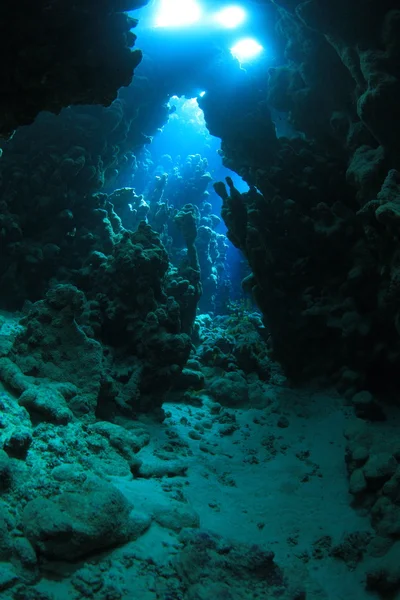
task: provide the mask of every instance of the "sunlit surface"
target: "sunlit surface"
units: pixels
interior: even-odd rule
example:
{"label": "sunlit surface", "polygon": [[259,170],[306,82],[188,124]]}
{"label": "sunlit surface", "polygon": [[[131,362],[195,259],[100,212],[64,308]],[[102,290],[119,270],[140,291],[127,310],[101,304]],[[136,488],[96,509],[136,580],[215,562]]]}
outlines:
{"label": "sunlit surface", "polygon": [[262,52],[263,48],[257,41],[251,38],[245,38],[236,43],[231,49],[231,54],[241,62],[244,62],[252,59],[258,56]]}
{"label": "sunlit surface", "polygon": [[195,24],[200,20],[202,13],[200,5],[194,0],[160,0],[160,6],[155,19],[155,26],[164,28],[183,27]]}
{"label": "sunlit surface", "polygon": [[241,7],[237,6],[231,6],[223,9],[216,14],[215,17],[216,22],[220,25],[227,28],[234,28],[238,26],[243,23],[246,18],[246,13]]}

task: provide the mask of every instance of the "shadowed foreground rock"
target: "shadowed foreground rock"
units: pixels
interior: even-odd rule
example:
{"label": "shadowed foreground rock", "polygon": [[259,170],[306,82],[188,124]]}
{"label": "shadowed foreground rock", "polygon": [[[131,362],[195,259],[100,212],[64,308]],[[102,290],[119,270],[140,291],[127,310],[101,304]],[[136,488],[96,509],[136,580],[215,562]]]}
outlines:
{"label": "shadowed foreground rock", "polygon": [[26,0],[21,3],[5,0],[2,4],[2,17],[0,27],[0,61],[2,76],[2,92],[0,102],[0,136],[9,136],[18,126],[30,124],[41,110],[57,113],[64,107],[74,104],[102,104],[107,106],[116,98],[118,89],[131,83],[134,68],[141,61],[141,51],[129,49],[134,45],[136,37],[131,31],[137,22],[121,12],[135,9],[146,4],[146,0],[59,0],[30,2]]}

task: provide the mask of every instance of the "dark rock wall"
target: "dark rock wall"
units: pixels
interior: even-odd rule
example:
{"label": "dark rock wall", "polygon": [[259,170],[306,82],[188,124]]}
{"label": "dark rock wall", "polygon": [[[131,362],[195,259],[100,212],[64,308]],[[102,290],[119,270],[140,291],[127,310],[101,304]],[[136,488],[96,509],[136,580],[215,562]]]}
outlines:
{"label": "dark rock wall", "polygon": [[[397,128],[400,102],[400,14],[394,2],[322,2],[275,1],[280,18],[277,27],[285,43],[285,66],[271,69],[268,74],[243,73],[235,89],[216,85],[201,101],[210,131],[221,137],[225,163],[243,176],[252,187],[248,194],[239,194],[232,186],[229,193],[219,184],[217,189],[224,201],[223,214],[231,240],[247,257],[253,272],[253,291],[271,332],[275,356],[294,380],[303,380],[316,376],[333,378],[344,389],[380,385],[381,390],[394,384],[400,361],[398,224],[400,211],[399,139]],[[292,139],[277,138],[270,109],[284,112],[297,134]]]}
{"label": "dark rock wall", "polygon": [[141,61],[141,51],[132,49],[137,36],[131,31],[137,22],[125,15],[122,11],[135,9],[146,4],[146,0],[85,0],[81,1],[59,0],[40,0],[33,2],[26,0],[16,3],[11,0],[5,0],[2,4],[2,17],[0,27],[0,49],[2,80],[2,90],[0,104],[0,135],[7,137],[19,126],[32,123],[39,112],[45,110],[57,113],[64,107],[76,104],[101,104],[107,106],[115,99],[119,88],[131,82],[134,69]]}

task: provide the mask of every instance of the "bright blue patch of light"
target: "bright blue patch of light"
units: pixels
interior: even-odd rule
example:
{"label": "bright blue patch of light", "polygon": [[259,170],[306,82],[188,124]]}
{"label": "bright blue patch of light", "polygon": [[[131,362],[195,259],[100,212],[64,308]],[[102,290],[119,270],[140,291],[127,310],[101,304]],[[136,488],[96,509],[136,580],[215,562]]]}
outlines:
{"label": "bright blue patch of light", "polygon": [[231,54],[241,62],[245,62],[254,58],[262,52],[263,48],[257,41],[252,38],[244,38],[237,42],[231,49]]}
{"label": "bright blue patch of light", "polygon": [[199,93],[200,98],[201,97],[204,97],[206,93],[207,92],[203,91]]}
{"label": "bright blue patch of light", "polygon": [[223,9],[217,13],[214,17],[217,23],[222,26],[226,28],[234,28],[238,26],[243,23],[246,18],[246,14],[244,10],[239,6],[230,6]]}
{"label": "bright blue patch of light", "polygon": [[188,98],[175,96],[171,96],[171,100],[176,110],[169,117],[169,123],[179,120],[184,123],[188,132],[190,127],[192,131],[198,133],[205,137],[210,137],[205,123],[204,114],[202,110],[199,106],[196,98]]}
{"label": "bright blue patch of light", "polygon": [[155,19],[155,27],[183,27],[192,25],[200,20],[202,14],[202,10],[199,4],[194,0],[161,0],[159,9]]}

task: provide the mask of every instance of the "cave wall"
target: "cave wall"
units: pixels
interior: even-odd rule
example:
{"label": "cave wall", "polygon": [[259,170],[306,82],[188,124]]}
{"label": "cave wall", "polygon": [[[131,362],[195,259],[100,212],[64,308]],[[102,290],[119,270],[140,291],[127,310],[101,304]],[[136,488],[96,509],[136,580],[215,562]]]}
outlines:
{"label": "cave wall", "polygon": [[[336,383],[350,393],[360,387],[380,385],[381,389],[395,387],[400,357],[400,269],[398,244],[400,207],[399,142],[396,126],[399,117],[400,95],[400,13],[393,2],[352,2],[275,2],[279,17],[277,29],[286,45],[283,65],[256,74],[255,69],[241,74],[241,79],[215,86],[201,100],[210,132],[221,137],[224,163],[243,177],[252,188],[245,194],[216,185],[223,200],[223,214],[231,241],[243,251],[253,271],[252,288],[272,337],[274,354],[293,380],[304,381],[317,376]],[[284,113],[296,133],[292,138],[277,137],[270,109]]]}
{"label": "cave wall", "polygon": [[19,126],[32,123],[40,111],[47,110],[57,114],[63,107],[79,104],[98,104],[108,106],[116,97],[119,88],[131,82],[134,69],[140,62],[142,55],[139,50],[132,50],[136,37],[132,30],[138,22],[127,16],[123,11],[133,10],[146,4],[146,0],[40,0],[33,2],[27,0],[17,3],[10,0],[2,2],[2,17],[0,27],[0,61],[2,77],[2,92],[0,102],[0,136],[7,137]]}

